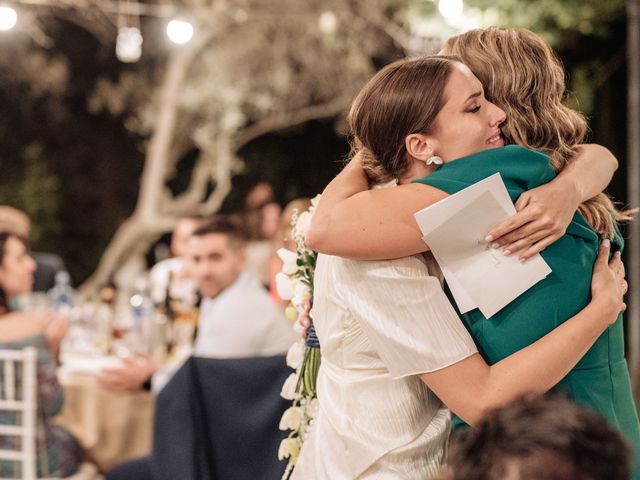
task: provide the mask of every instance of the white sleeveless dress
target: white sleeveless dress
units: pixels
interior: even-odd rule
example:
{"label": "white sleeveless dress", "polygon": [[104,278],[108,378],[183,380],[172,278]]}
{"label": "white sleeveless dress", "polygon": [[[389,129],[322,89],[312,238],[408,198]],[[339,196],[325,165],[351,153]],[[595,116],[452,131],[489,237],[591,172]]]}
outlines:
{"label": "white sleeveless dress", "polygon": [[450,430],[450,413],[419,378],[418,374],[437,370],[455,363],[477,352],[475,345],[441,288],[437,266],[431,257],[416,256],[384,261],[354,261],[338,257],[319,255],[315,275],[313,316],[322,351],[322,361],[318,381],[319,412],[300,454],[292,480],[351,480],[356,479],[397,480],[426,479],[437,473],[446,456],[446,447]]}

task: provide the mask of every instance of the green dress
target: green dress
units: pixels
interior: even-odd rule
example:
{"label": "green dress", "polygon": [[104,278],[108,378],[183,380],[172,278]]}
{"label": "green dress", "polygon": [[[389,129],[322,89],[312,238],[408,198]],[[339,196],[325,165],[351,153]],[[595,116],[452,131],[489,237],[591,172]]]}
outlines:
{"label": "green dress", "polygon": [[[493,364],[536,341],[584,308],[590,302],[590,287],[592,271],[600,243],[599,237],[580,214],[576,213],[564,236],[543,251],[542,255],[553,272],[489,319],[476,309],[460,316],[473,337],[482,355],[489,364]],[[578,364],[557,386],[576,402],[594,410],[603,416],[622,433],[632,446],[636,459],[640,458],[640,427],[632,393],[629,373],[624,354],[624,339],[622,314],[616,322],[605,331]],[[552,180],[556,176],[546,155],[517,146],[508,146],[484,151],[447,163],[427,177],[416,181],[453,194],[491,175],[499,172],[514,203],[522,193]],[[618,233],[612,243],[612,250],[622,249],[622,238]],[[640,480],[640,462],[635,461],[634,479]],[[454,429],[464,424],[460,419],[455,418]]]}

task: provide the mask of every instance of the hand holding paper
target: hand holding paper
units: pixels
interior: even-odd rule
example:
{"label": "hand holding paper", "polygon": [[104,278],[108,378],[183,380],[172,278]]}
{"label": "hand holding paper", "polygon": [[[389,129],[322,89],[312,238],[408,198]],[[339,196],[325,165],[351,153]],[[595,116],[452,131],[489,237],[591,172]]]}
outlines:
{"label": "hand holding paper", "polygon": [[492,248],[483,240],[490,229],[516,212],[499,173],[495,174],[415,214],[416,220],[422,231],[424,240],[429,246],[440,266],[461,312],[465,313],[477,307],[486,317],[490,317],[549,274],[551,270],[539,254],[522,264],[514,257],[505,256],[501,251]]}

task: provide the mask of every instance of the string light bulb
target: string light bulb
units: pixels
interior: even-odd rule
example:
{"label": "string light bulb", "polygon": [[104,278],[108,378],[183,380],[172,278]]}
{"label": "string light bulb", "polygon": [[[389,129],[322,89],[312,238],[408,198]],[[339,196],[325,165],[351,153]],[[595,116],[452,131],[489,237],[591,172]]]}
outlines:
{"label": "string light bulb", "polygon": [[183,44],[187,43],[192,39],[194,32],[194,28],[192,24],[184,20],[175,19],[170,21],[167,25],[166,30],[168,36],[171,41],[177,44]]}
{"label": "string light bulb", "polygon": [[118,33],[116,41],[116,55],[119,60],[125,63],[132,63],[136,62],[140,59],[142,52],[141,47],[142,49],[143,38],[140,29],[136,27],[123,26],[118,29]]}
{"label": "string light bulb", "polygon": [[463,0],[439,0],[438,8],[440,12],[445,18],[448,22],[453,23],[457,22],[460,18],[462,14],[463,10]]}
{"label": "string light bulb", "polygon": [[0,6],[0,31],[7,31],[11,29],[16,25],[17,21],[17,14],[16,10],[10,7],[6,6]]}

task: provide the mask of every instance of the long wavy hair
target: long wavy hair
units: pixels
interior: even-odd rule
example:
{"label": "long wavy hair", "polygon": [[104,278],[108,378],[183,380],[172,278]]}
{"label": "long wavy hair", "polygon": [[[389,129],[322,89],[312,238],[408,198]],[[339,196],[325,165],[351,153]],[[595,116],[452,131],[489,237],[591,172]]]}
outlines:
{"label": "long wavy hair", "polygon": [[364,170],[371,184],[381,183],[402,177],[408,169],[409,160],[405,145],[405,137],[413,133],[429,133],[433,131],[437,115],[445,103],[444,92],[448,78],[457,60],[451,57],[431,56],[399,60],[386,66],[370,79],[358,94],[352,104],[347,120],[352,139],[351,157],[357,154],[361,155]]}
{"label": "long wavy hair", "polygon": [[[501,127],[507,142],[542,151],[550,155],[552,167],[559,173],[577,153],[577,147],[584,141],[588,128],[585,116],[563,104],[566,90],[564,69],[550,46],[539,36],[525,29],[491,27],[474,30],[449,38],[444,47],[445,54],[456,56],[471,69],[484,86],[486,97],[506,112],[506,121]],[[614,221],[629,221],[632,217],[632,212],[618,210],[606,194],[602,193],[580,205],[579,210],[596,232],[611,239],[615,231]]]}

